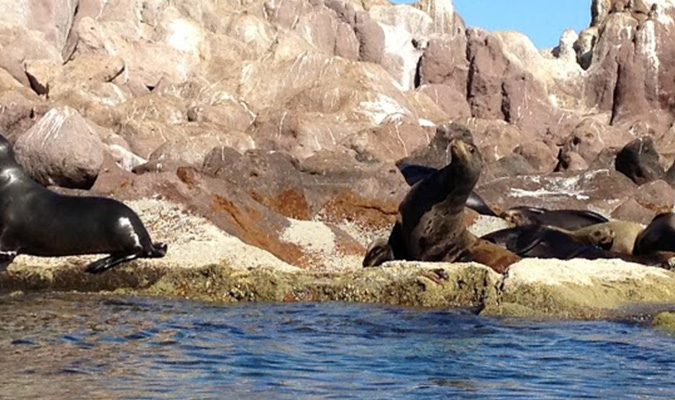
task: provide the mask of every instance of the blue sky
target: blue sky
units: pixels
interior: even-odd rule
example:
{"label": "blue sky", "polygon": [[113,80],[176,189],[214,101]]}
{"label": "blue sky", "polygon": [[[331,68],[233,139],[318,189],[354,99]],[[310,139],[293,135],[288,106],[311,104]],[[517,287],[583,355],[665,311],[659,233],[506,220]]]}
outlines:
{"label": "blue sky", "polygon": [[[538,48],[556,46],[562,32],[567,28],[571,28],[578,32],[588,26],[590,22],[590,0],[453,0],[456,10],[462,17],[468,26],[474,26],[484,28],[488,30],[514,30],[527,34]],[[399,0],[394,2],[404,2]]]}

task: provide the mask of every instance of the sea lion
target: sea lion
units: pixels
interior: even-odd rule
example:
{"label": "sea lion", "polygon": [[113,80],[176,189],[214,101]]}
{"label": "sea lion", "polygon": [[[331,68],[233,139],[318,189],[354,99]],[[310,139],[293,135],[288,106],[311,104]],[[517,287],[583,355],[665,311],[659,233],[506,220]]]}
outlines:
{"label": "sea lion", "polygon": [[430,174],[415,182],[399,206],[399,215],[387,241],[380,239],[373,242],[369,247],[363,262],[364,267],[375,266],[390,260],[465,262],[476,261],[488,266],[497,272],[504,273],[510,265],[520,260],[519,256],[494,244],[477,238],[465,229],[464,222],[464,208],[482,169],[482,159],[475,145],[454,138],[448,147],[450,152],[450,163],[442,169],[435,170]]}
{"label": "sea lion", "polygon": [[526,225],[500,230],[486,235],[481,238],[503,247],[521,257],[553,258],[566,260],[573,258],[585,258],[590,259],[611,257],[605,251],[596,246],[581,242],[569,234],[559,230],[537,225]]}
{"label": "sea lion", "polygon": [[584,243],[595,245],[599,247],[616,253],[633,254],[633,250],[637,237],[643,231],[644,226],[638,223],[627,221],[616,220],[593,225],[574,231],[568,233],[579,240]]}
{"label": "sea lion", "polygon": [[363,268],[379,266],[385,262],[394,260],[394,254],[391,246],[389,243],[388,239],[382,238],[376,238],[368,247],[362,264]]}
{"label": "sea lion", "polygon": [[617,155],[615,161],[615,166],[616,170],[624,174],[634,182],[639,185],[656,180],[665,178],[665,172],[659,161],[659,155],[656,150],[653,139],[647,135],[634,140],[624,146]]}
{"label": "sea lion", "polygon": [[532,225],[543,225],[561,228],[570,231],[574,231],[595,224],[609,222],[607,218],[597,213],[587,210],[571,210],[567,209],[561,210],[548,210],[542,208],[523,206],[514,207],[502,213],[501,217],[507,221],[517,226]]}
{"label": "sea lion", "polygon": [[[567,260],[574,258],[591,259],[620,259],[624,261],[659,267],[670,268],[675,257],[675,252],[667,251],[656,251],[646,254],[632,254],[607,250],[583,241],[569,233],[553,228],[535,225],[527,225],[500,230],[481,237],[481,239],[491,242],[508,250],[521,257],[553,258]],[[607,229],[600,229],[599,233]]]}
{"label": "sea lion", "polygon": [[167,246],[162,243],[153,243],[147,231],[135,212],[120,202],[109,198],[72,196],[62,195],[51,191],[31,179],[17,162],[11,145],[4,136],[0,135],[0,264],[0,270],[5,269],[17,255],[23,254],[47,257],[106,253],[111,255],[87,265],[86,270],[92,273],[100,273],[118,264],[138,258],[157,258],[166,255]]}
{"label": "sea lion", "polygon": [[634,248],[633,253],[638,255],[654,253],[658,251],[675,252],[675,213],[663,213],[654,217],[648,226],[637,236]]}
{"label": "sea lion", "polygon": [[393,234],[398,230],[397,237],[391,238],[393,248],[397,241],[403,244],[406,258],[410,260],[429,261],[454,261],[476,239],[464,227],[464,207],[479,177],[482,167],[482,159],[475,145],[453,138],[449,146],[451,160],[449,164],[413,186],[400,204],[397,224],[394,228]]}
{"label": "sea lion", "polygon": [[[398,165],[398,167],[407,182],[411,186],[413,186],[419,182],[427,178],[439,170],[436,168],[403,162]],[[489,207],[479,194],[472,190],[466,202],[466,206],[483,215],[492,216],[497,217],[496,213]]]}

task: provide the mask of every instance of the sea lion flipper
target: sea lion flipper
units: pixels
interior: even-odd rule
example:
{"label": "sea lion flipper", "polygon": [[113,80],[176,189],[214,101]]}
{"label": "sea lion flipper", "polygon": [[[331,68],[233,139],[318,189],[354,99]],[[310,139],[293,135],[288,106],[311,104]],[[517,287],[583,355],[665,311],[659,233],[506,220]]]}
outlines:
{"label": "sea lion flipper", "polygon": [[439,170],[435,168],[404,162],[397,166],[404,177],[408,185],[412,186],[421,181],[426,179],[430,176]]}
{"label": "sea lion flipper", "polygon": [[466,206],[482,215],[497,217],[497,215],[485,202],[475,191],[472,191],[467,200]]}
{"label": "sea lion flipper", "polygon": [[107,257],[98,260],[91,263],[87,265],[85,270],[89,273],[96,274],[104,272],[109,269],[121,263],[128,261],[134,260],[141,255],[137,253],[132,254],[113,254]]}
{"label": "sea lion flipper", "polygon": [[7,268],[13,261],[17,255],[17,252],[11,251],[0,251],[0,272],[1,272],[7,269]]}

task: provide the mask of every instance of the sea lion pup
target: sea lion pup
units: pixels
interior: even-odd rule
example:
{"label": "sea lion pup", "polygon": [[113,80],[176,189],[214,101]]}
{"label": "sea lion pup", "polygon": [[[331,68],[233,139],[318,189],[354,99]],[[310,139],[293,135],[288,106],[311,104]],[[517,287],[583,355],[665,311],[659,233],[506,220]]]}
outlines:
{"label": "sea lion pup", "polygon": [[165,256],[167,247],[164,243],[152,243],[149,235],[136,213],[120,202],[109,198],[69,196],[53,192],[33,181],[16,161],[11,144],[0,134],[0,264],[0,270],[5,269],[18,254],[23,254],[47,257],[107,253],[109,256],[91,263],[85,269],[92,273],[100,273],[121,263],[138,258],[156,258]]}
{"label": "sea lion pup", "polygon": [[[408,184],[412,186],[434,174],[438,169],[436,168],[403,162],[398,165],[398,167]],[[471,191],[465,205],[482,215],[492,216],[497,217],[497,215],[475,191]]]}
{"label": "sea lion pup", "polygon": [[634,222],[617,220],[607,222],[593,225],[573,231],[567,233],[584,243],[591,244],[615,253],[632,254],[637,237],[644,229],[643,225]]}
{"label": "sea lion pup", "polygon": [[671,213],[663,213],[654,217],[648,226],[637,236],[634,247],[633,254],[640,255],[648,254],[660,251],[671,252],[675,252],[675,214]]}
{"label": "sea lion pup", "polygon": [[532,225],[543,225],[561,228],[570,231],[574,231],[595,224],[609,222],[607,218],[597,213],[586,210],[548,210],[542,208],[523,206],[514,207],[502,213],[501,217],[507,221],[517,226]]}

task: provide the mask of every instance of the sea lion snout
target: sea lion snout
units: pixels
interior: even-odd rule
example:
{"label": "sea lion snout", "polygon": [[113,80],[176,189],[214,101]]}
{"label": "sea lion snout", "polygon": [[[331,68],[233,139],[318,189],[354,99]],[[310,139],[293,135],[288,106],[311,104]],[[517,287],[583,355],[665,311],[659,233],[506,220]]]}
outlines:
{"label": "sea lion snout", "polygon": [[467,145],[463,140],[459,139],[452,139],[449,145],[451,152],[452,157],[456,157],[463,160],[470,159],[471,155],[475,150],[471,151],[468,147],[471,145]]}

